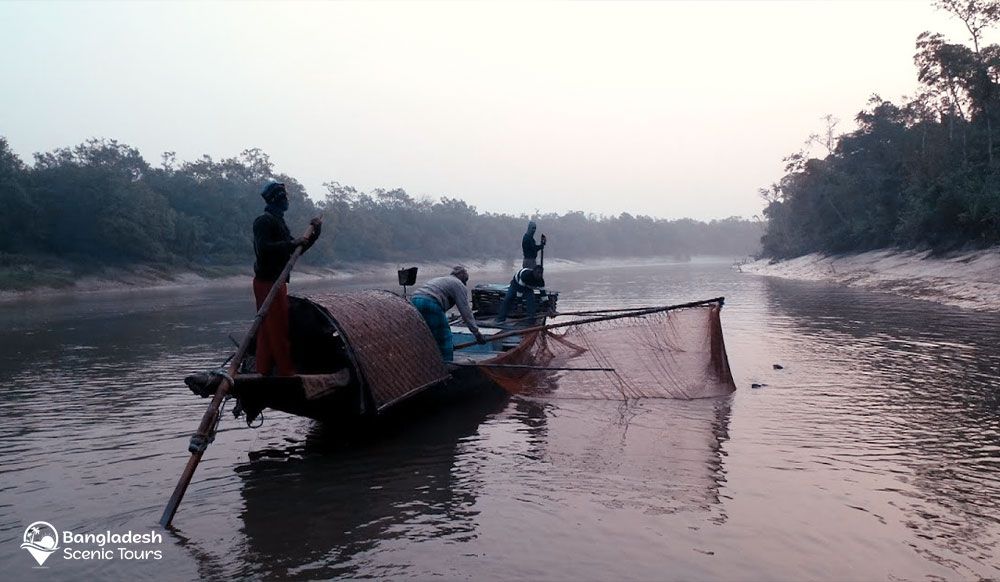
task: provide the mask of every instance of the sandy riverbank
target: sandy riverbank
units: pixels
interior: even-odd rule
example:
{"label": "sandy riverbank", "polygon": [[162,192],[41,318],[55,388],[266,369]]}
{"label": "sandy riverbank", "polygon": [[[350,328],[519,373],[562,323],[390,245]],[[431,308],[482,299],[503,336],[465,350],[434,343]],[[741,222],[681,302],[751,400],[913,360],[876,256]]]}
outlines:
{"label": "sandy riverbank", "polygon": [[980,251],[959,253],[942,256],[931,256],[930,252],[883,250],[843,256],[831,256],[813,254],[774,263],[768,260],[760,260],[738,266],[742,272],[793,279],[829,282],[921,299],[977,310],[1000,311],[1000,247]]}

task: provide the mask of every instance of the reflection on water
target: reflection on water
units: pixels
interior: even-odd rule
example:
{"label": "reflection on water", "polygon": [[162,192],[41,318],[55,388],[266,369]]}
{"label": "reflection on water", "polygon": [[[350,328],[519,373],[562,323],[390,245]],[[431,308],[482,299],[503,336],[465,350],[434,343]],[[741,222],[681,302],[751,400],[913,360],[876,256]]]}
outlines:
{"label": "reflection on water", "polygon": [[[270,412],[256,432],[228,418],[199,470],[158,563],[49,561],[45,577],[123,579],[401,577],[568,579],[970,579],[999,577],[1000,419],[1000,317],[847,289],[737,275],[726,263],[630,266],[552,273],[564,309],[669,303],[726,295],[723,329],[738,392],[725,398],[695,401],[635,400],[626,402],[507,397],[486,390],[447,406],[432,401],[367,435],[349,436],[307,420]],[[220,290],[167,291],[57,299],[0,305],[0,321],[9,332],[0,339],[0,440],[0,566],[14,578],[25,578],[33,563],[19,545],[24,526],[39,519],[75,532],[152,528],[186,458],[186,439],[204,409],[205,402],[189,396],[179,379],[187,372],[216,366],[231,348],[226,333],[239,333],[250,310],[248,291]],[[478,274],[481,280],[503,280],[499,274]]]}
{"label": "reflection on water", "polygon": [[[240,575],[283,577],[291,575],[312,578],[392,574],[366,558],[381,543],[433,541],[459,543],[475,538],[475,502],[481,476],[462,456],[461,449],[470,441],[477,441],[478,426],[507,403],[497,391],[448,410],[427,411],[416,418],[383,426],[379,438],[347,446],[338,434],[317,423],[307,434],[304,444],[259,453],[254,460],[235,467],[245,484],[240,491],[245,501],[242,517],[247,544],[238,571]],[[299,532],[303,535],[276,536],[274,532]]]}

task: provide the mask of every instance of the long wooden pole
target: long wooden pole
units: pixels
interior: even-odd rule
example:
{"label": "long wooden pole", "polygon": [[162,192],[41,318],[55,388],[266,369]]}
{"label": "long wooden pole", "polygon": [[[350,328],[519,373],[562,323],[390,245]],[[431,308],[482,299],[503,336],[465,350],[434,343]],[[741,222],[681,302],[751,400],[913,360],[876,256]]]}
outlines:
{"label": "long wooden pole", "polygon": [[[701,306],[712,303],[724,303],[724,296],[711,299],[669,306],[653,307],[644,310],[625,313],[618,313],[611,315],[576,320],[569,322],[537,326],[495,334],[486,338],[487,342],[522,334],[570,326],[625,318],[636,317],[673,310]],[[458,350],[475,345],[479,342],[473,341],[455,345],[453,349]]]}
{"label": "long wooden pole", "polygon": [[564,312],[557,312],[551,315],[552,317],[565,316],[573,316],[596,315],[612,313],[625,313],[639,311],[647,311],[651,309],[658,309],[654,306],[644,306],[642,307],[619,308],[615,309],[589,310],[584,310]]}
{"label": "long wooden pole", "polygon": [[[214,438],[215,429],[221,413],[221,406],[232,385],[232,379],[240,367],[249,348],[250,341],[254,338],[278,291],[286,282],[293,267],[297,260],[305,250],[305,244],[300,244],[293,252],[280,275],[274,282],[268,294],[258,310],[250,327],[241,342],[235,355],[231,360],[224,374],[220,374],[222,379],[195,433],[191,438],[189,449],[191,455],[165,508],[160,521],[161,526],[166,527],[170,525],[175,514],[192,479],[195,471],[208,445]],[[313,237],[314,227],[311,222],[304,235],[307,241]]]}
{"label": "long wooden pole", "polygon": [[[548,317],[571,316],[598,315],[600,314],[619,313],[625,314],[629,312],[654,310],[660,308],[656,306],[643,306],[639,307],[635,307],[611,309],[591,310],[586,310],[563,312],[553,312]],[[534,318],[525,317],[509,318],[505,321],[520,321]],[[457,321],[461,316],[456,316],[453,318]]]}
{"label": "long wooden pole", "polygon": [[459,363],[451,362],[451,365],[462,367],[481,367],[490,368],[513,369],[541,370],[546,371],[591,371],[614,372],[616,368],[604,367],[561,367],[507,364],[464,362]]}

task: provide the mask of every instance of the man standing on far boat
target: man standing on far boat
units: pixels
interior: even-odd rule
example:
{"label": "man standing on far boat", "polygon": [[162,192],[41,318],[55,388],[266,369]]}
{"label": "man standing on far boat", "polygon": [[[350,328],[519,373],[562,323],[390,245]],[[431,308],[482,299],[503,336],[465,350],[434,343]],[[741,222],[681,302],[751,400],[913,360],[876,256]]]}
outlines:
{"label": "man standing on far boat", "polygon": [[536,266],[538,253],[543,249],[546,243],[546,238],[543,233],[540,238],[540,244],[535,242],[534,235],[538,225],[533,221],[529,221],[527,229],[522,238],[522,247],[523,255],[522,268],[532,268]]}
{"label": "man standing on far boat", "polygon": [[[253,287],[256,304],[259,309],[293,253],[298,246],[305,245],[307,249],[319,238],[322,223],[317,217],[312,220],[312,237],[293,238],[283,216],[289,205],[286,188],[283,183],[269,182],[260,193],[266,204],[265,210],[253,223],[253,234],[255,257]],[[289,330],[289,304],[287,292],[287,282],[283,282],[261,324],[256,336],[256,367],[259,374],[270,375],[274,370],[278,376],[290,376],[296,373],[291,354]]]}
{"label": "man standing on far boat", "polygon": [[544,233],[540,237],[540,243],[535,243],[534,236],[537,229],[537,223],[529,220],[526,232],[522,238],[522,249],[523,253],[522,268],[517,271],[511,281],[494,323],[501,324],[505,322],[508,314],[519,296],[524,297],[527,317],[531,320],[535,318],[536,311],[535,290],[544,288],[543,270],[537,259],[539,251],[543,251],[547,241]]}

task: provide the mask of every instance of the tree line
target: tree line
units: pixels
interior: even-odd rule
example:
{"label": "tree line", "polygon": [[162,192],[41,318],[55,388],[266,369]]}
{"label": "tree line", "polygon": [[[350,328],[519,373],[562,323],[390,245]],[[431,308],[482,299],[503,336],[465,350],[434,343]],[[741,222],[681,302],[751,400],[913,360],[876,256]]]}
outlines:
{"label": "tree line", "polygon": [[764,255],[783,259],[813,252],[838,253],[894,247],[946,250],[1000,244],[1000,157],[997,130],[1000,125],[1000,45],[983,46],[983,33],[1000,20],[1000,3],[995,0],[942,0],[935,4],[962,21],[970,35],[971,46],[950,42],[939,33],[924,32],[917,38],[915,60],[920,91],[898,104],[874,95],[856,118],[859,129],[839,136],[835,135],[836,120],[828,116],[825,135],[812,135],[808,143],[825,149],[825,158],[811,158],[803,151],[786,158],[786,176],[761,192],[768,204],[764,212],[767,224],[762,246]]}
{"label": "tree line", "polygon": [[[165,264],[170,265],[235,265],[252,263],[251,225],[264,207],[258,192],[271,179],[285,182],[291,204],[286,219],[295,235],[313,215],[324,213],[324,235],[303,259],[312,264],[328,266],[351,261],[411,261],[457,258],[495,258],[504,260],[517,258],[528,215],[481,212],[462,200],[414,198],[402,189],[376,189],[368,193],[330,181],[324,199],[314,202],[295,178],[276,171],[266,152],[251,148],[234,157],[216,160],[208,156],[192,161],[178,161],[172,152],[164,153],[158,166],[148,163],[135,148],[113,140],[93,139],[76,146],[35,154],[32,165],[24,163],[0,136],[0,256],[7,263],[50,257],[99,265]],[[738,217],[704,222],[687,219],[669,220],[626,214],[608,217],[571,212],[533,216],[550,240],[549,256],[573,259],[608,257],[688,256],[697,254],[746,255],[758,250],[761,225]]]}

